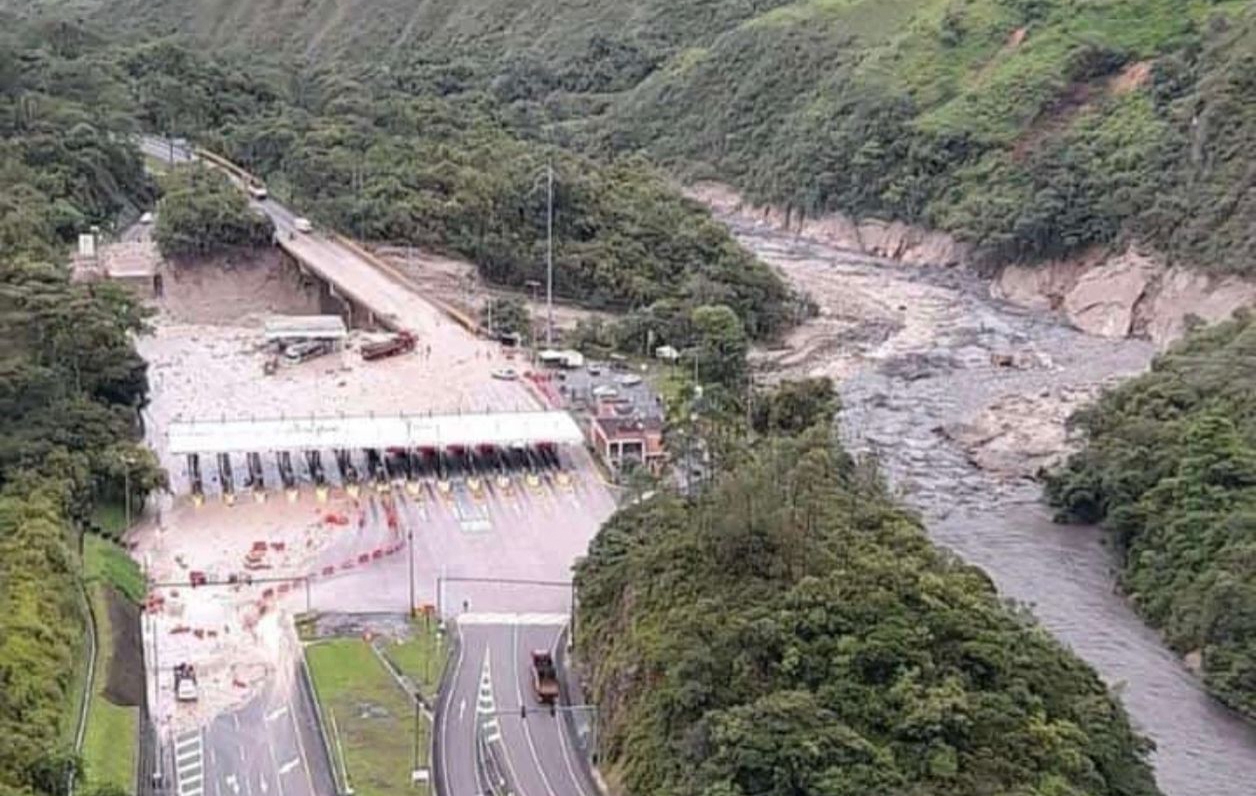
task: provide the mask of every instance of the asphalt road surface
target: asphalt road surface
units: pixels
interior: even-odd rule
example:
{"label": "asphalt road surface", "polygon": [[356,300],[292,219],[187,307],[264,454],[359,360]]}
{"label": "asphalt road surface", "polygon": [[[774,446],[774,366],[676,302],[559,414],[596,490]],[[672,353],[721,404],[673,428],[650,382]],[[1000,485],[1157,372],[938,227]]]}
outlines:
{"label": "asphalt road surface", "polygon": [[[409,574],[413,567],[416,605],[438,605],[447,617],[462,612],[523,612],[570,613],[572,562],[587,551],[590,538],[614,510],[614,501],[583,448],[560,451],[567,477],[565,485],[553,469],[540,473],[534,487],[522,473],[511,472],[502,488],[493,476],[483,476],[479,494],[473,493],[465,478],[453,479],[450,495],[441,494],[431,479],[424,478],[418,496],[401,487],[392,489],[408,554],[391,556],[334,577],[316,580],[310,590],[312,609],[370,612],[406,610],[409,604]],[[351,526],[337,533],[345,541],[323,553],[314,571],[360,552],[395,542],[374,506],[379,500],[367,497],[368,519],[363,528]]]}
{"label": "asphalt road surface", "polygon": [[173,792],[178,796],[323,796],[336,792],[323,747],[315,725],[314,708],[303,689],[294,685],[290,698],[269,694],[261,695],[239,709],[219,716],[200,730],[180,734],[172,740],[172,756],[174,761]]}
{"label": "asphalt road surface", "polygon": [[[554,650],[560,639],[565,617],[521,614],[513,615],[466,614],[457,623],[459,647],[437,717],[436,767],[439,791],[447,796],[478,796],[482,794],[512,794],[516,796],[597,796],[561,712],[553,715],[536,701],[531,683],[531,650]],[[521,716],[520,707],[528,709],[527,718]]]}

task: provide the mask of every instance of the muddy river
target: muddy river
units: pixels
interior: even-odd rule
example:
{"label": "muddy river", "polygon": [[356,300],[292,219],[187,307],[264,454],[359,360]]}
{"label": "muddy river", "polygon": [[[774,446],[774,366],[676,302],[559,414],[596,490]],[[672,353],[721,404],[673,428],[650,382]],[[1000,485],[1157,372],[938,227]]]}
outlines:
{"label": "muddy river", "polygon": [[1161,789],[1170,796],[1251,796],[1256,793],[1256,731],[1207,697],[1177,657],[1136,617],[1113,587],[1115,559],[1096,529],[1057,526],[1040,500],[1040,487],[1027,477],[1064,443],[1059,420],[1105,382],[1142,371],[1154,352],[1149,343],[1089,337],[1058,321],[992,300],[982,280],[956,269],[919,268],[873,261],[727,216],[739,240],[808,291],[820,307],[820,315],[797,330],[780,350],[759,353],[759,364],[767,373],[785,376],[828,375],[838,380],[844,404],[842,435],[851,449],[876,454],[901,497],[920,511],[933,539],[986,570],[1004,595],[1030,607],[1045,627],[1090,663],[1123,700],[1136,726],[1158,745],[1153,760]]}

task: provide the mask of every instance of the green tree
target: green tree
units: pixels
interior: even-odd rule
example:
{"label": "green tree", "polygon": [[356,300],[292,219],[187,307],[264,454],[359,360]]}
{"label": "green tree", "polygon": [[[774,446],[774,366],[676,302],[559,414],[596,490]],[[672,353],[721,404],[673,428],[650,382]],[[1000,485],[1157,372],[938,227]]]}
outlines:
{"label": "green tree", "polygon": [[1256,323],[1248,312],[1226,323],[1196,331],[1155,361],[1151,372],[1106,394],[1096,405],[1079,413],[1073,421],[1086,434],[1087,446],[1047,479],[1047,494],[1065,519],[1100,521],[1114,531],[1123,558],[1121,584],[1140,613],[1163,632],[1175,650],[1201,655],[1205,685],[1218,697],[1250,717],[1256,717],[1256,591],[1251,586],[1252,551],[1256,549],[1256,357]]}
{"label": "green tree", "polygon": [[523,300],[515,297],[507,297],[501,298],[491,297],[481,310],[481,322],[493,335],[517,334],[526,342],[532,338],[532,320],[527,306]]}
{"label": "green tree", "polygon": [[718,794],[722,796],[912,794],[1067,793],[1094,796],[1148,796],[1157,793],[1146,758],[1150,745],[1133,733],[1119,705],[1087,665],[1002,603],[985,574],[933,548],[915,518],[892,502],[879,478],[837,449],[827,418],[819,412],[816,425],[800,434],[759,437],[692,500],[664,492],[619,510],[600,530],[576,572],[581,628],[576,644],[602,718],[601,749],[626,794]]}
{"label": "green tree", "polygon": [[732,308],[722,305],[696,307],[691,314],[694,331],[693,346],[686,354],[698,372],[699,381],[709,380],[731,386],[743,384],[745,377],[745,358],[748,351],[748,342],[743,324]]}
{"label": "green tree", "polygon": [[224,174],[198,164],[175,168],[162,182],[163,195],[158,205],[158,214],[154,237],[163,255],[172,258],[184,258],[210,255],[233,248],[265,246],[273,240],[274,228],[269,218],[251,208],[245,195]]}

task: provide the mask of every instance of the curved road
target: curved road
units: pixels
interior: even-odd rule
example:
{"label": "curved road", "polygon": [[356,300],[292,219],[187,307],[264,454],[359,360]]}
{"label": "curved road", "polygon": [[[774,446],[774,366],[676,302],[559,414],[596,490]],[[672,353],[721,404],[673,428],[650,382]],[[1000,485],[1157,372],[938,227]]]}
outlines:
{"label": "curved road", "polygon": [[[515,796],[597,796],[598,792],[582,763],[581,753],[568,728],[568,715],[561,708],[553,715],[535,701],[532,691],[530,654],[535,649],[555,650],[562,637],[564,615],[465,615],[457,624],[458,647],[436,715],[435,769],[438,792],[450,796],[473,796],[477,794],[511,794]],[[520,707],[527,709],[526,719],[521,716]]]}

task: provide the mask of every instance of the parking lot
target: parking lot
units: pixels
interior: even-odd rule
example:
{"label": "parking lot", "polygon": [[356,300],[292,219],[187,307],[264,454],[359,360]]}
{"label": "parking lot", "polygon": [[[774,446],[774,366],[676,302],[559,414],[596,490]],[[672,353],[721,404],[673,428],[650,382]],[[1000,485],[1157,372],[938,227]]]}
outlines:
{"label": "parking lot", "polygon": [[[547,368],[546,372],[552,374],[559,390],[575,409],[589,410],[599,398],[627,401],[641,417],[662,417],[664,408],[660,398],[650,385],[639,365],[618,361],[604,362],[590,361],[586,366],[572,369]],[[655,368],[665,366],[660,364],[650,364]]]}

